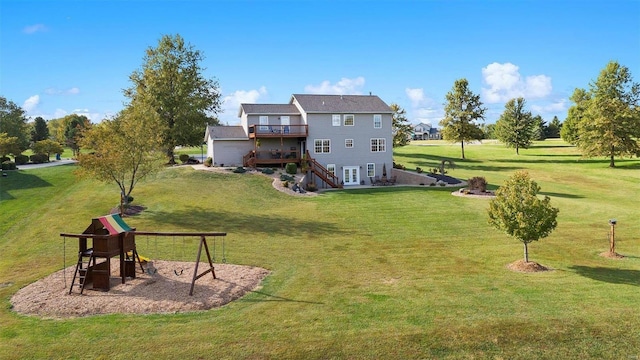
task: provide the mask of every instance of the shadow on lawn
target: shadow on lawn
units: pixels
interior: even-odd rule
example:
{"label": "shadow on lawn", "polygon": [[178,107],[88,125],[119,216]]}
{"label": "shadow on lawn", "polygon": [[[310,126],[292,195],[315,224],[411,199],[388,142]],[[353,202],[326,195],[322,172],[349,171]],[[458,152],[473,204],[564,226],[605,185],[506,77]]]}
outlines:
{"label": "shadow on lawn", "polygon": [[256,233],[274,235],[285,235],[290,236],[302,234],[307,234],[317,236],[341,234],[347,233],[335,225],[327,222],[312,220],[299,220],[293,213],[289,216],[262,214],[249,214],[198,208],[189,208],[176,211],[160,211],[146,210],[144,215],[159,223],[167,224],[181,228],[193,228],[202,231],[219,231],[231,233]]}
{"label": "shadow on lawn", "polygon": [[572,266],[568,268],[574,271],[579,275],[590,278],[594,280],[606,282],[614,284],[620,284],[640,286],[640,270],[631,270],[599,267],[577,266]]}
{"label": "shadow on lawn", "polygon": [[35,175],[30,174],[23,171],[2,171],[8,175],[0,178],[0,200],[9,200],[16,199],[8,192],[14,190],[21,190],[33,188],[38,188],[51,187],[52,184]]}
{"label": "shadow on lawn", "polygon": [[540,192],[541,195],[544,195],[552,197],[559,197],[564,198],[575,199],[584,198],[584,196],[571,194],[562,193],[550,192]]}

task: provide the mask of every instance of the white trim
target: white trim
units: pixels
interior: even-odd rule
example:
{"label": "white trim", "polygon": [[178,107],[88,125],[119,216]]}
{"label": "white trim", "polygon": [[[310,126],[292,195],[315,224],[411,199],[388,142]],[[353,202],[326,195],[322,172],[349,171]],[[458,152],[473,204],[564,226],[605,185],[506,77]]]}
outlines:
{"label": "white trim", "polygon": [[327,164],[326,167],[329,173],[330,173],[334,175],[335,175],[335,171],[336,167],[335,164]]}
{"label": "white trim", "polygon": [[[314,146],[313,148],[314,154],[327,154],[331,153],[331,140],[329,139],[314,139]],[[321,142],[320,147],[321,151],[317,151],[318,147],[317,146],[317,142]],[[328,151],[323,151],[325,150],[325,146],[329,147],[328,148]],[[326,141],[326,145],[325,144]]]}
{"label": "white trim", "polygon": [[[345,148],[351,149],[349,148],[354,148],[354,139],[345,139]],[[349,146],[349,140],[351,146]]]}
{"label": "white trim", "polygon": [[371,138],[370,141],[370,151],[373,152],[386,152],[386,139],[384,138]]}
{"label": "white trim", "polygon": [[[367,177],[375,177],[375,163],[367,163]],[[371,167],[371,171],[373,172],[370,172],[370,165]]]}

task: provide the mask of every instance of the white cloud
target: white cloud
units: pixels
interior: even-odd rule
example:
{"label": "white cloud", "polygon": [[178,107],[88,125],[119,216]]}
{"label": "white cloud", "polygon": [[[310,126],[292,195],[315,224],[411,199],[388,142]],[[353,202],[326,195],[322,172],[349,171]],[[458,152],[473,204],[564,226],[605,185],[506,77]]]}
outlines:
{"label": "white cloud", "polygon": [[331,84],[328,80],[323,81],[320,85],[309,85],[305,86],[305,92],[313,94],[323,94],[346,95],[357,95],[362,93],[361,90],[365,83],[365,78],[361,76],[353,79],[343,78],[335,84]]}
{"label": "white cloud", "polygon": [[531,108],[534,113],[544,114],[564,112],[567,110],[567,106],[568,100],[563,98],[555,102],[549,104],[543,105],[532,105]]}
{"label": "white cloud", "polygon": [[27,27],[23,28],[23,32],[27,34],[34,34],[34,33],[47,31],[49,29],[43,24],[33,24],[35,25],[25,26]]}
{"label": "white cloud", "polygon": [[73,87],[68,89],[48,88],[44,90],[44,93],[48,95],[75,95],[80,93],[80,92],[79,88],[75,87]]}
{"label": "white cloud", "polygon": [[223,96],[222,104],[221,107],[222,113],[218,115],[219,119],[223,124],[228,123],[236,123],[239,121],[237,115],[241,103],[257,103],[259,99],[267,95],[267,90],[265,86],[263,86],[258,89],[248,90],[237,90],[229,95]]}
{"label": "white cloud", "polygon": [[65,116],[68,115],[68,112],[62,109],[58,108],[59,109],[56,109],[52,118],[55,119],[57,119]]}
{"label": "white cloud", "polygon": [[519,67],[510,63],[499,64],[495,62],[482,69],[483,81],[488,87],[482,87],[482,96],[484,101],[488,103],[494,103],[505,102],[513,98],[522,97],[526,99],[532,99],[543,98],[549,95],[552,90],[551,78],[545,75],[538,75],[528,76],[523,79],[519,71]]}
{"label": "white cloud", "polygon": [[425,103],[425,99],[424,90],[421,88],[406,88],[405,91],[406,94],[409,98],[413,107],[418,107],[424,104]]}
{"label": "white cloud", "polygon": [[30,97],[23,103],[22,108],[28,113],[29,113],[35,110],[40,101],[40,97],[39,95],[35,95]]}

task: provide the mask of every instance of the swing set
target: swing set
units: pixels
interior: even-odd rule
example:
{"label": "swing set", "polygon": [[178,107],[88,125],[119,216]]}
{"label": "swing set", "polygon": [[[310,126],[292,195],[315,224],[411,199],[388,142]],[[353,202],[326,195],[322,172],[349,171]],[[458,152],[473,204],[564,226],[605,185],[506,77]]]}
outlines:
{"label": "swing set", "polygon": [[[216,238],[222,236],[222,261],[226,264],[225,249],[225,241],[226,233],[220,232],[157,232],[137,231],[126,224],[118,214],[114,214],[92,219],[92,222],[82,234],[61,233],[60,236],[64,238],[64,266],[66,270],[66,238],[77,238],[79,243],[78,260],[69,291],[70,295],[75,285],[79,287],[81,295],[87,283],[93,283],[93,288],[105,291],[110,291],[110,257],[120,256],[120,276],[123,285],[128,277],[135,278],[136,259],[143,273],[145,272],[142,259],[137,253],[135,235],[162,237],[173,237],[173,249],[175,249],[175,236],[183,238],[182,252],[184,249],[184,237],[199,237],[200,241],[193,273],[189,295],[193,295],[195,281],[209,273],[216,279],[215,270],[213,264],[215,260]],[[202,273],[198,273],[203,247],[209,266]],[[210,252],[206,237],[213,237],[213,260]],[[184,269],[174,269],[175,276],[179,276],[183,274]],[[91,247],[88,246],[88,240],[91,240]],[[151,274],[150,268],[146,271]]]}

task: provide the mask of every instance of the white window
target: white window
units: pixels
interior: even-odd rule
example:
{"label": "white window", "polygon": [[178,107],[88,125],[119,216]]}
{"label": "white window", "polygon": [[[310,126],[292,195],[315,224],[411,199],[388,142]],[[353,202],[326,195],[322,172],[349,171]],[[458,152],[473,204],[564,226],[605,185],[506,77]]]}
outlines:
{"label": "white window", "polygon": [[318,139],[314,140],[314,152],[317,153],[330,153],[330,139]]}
{"label": "white window", "polygon": [[259,120],[260,125],[259,130],[265,131],[269,130],[268,125],[268,116],[261,116],[260,115]]}
{"label": "white window", "polygon": [[374,177],[375,175],[375,164],[373,163],[367,163],[367,176],[370,177]]}
{"label": "white window", "polygon": [[345,116],[344,114],[344,126],[354,126],[354,115],[350,114],[346,114]]}
{"label": "white window", "polygon": [[327,164],[327,169],[330,174],[335,175],[335,164]]}
{"label": "white window", "polygon": [[332,115],[332,125],[335,126],[340,126],[341,122],[341,116],[339,114],[336,114]]}
{"label": "white window", "polygon": [[354,147],[354,143],[353,139],[345,139],[345,148],[352,148]]}
{"label": "white window", "polygon": [[386,152],[386,139],[384,138],[372,138],[371,141],[371,151],[374,152]]}
{"label": "white window", "polygon": [[373,127],[377,129],[382,128],[382,117],[380,114],[376,114],[374,115],[373,116]]}

